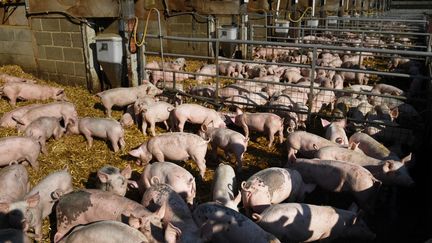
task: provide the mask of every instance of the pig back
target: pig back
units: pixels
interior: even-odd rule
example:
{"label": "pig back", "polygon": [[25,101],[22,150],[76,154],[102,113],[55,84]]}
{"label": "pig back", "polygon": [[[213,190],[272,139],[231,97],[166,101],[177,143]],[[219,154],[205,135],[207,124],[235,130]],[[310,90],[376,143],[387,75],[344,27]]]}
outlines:
{"label": "pig back", "polygon": [[24,197],[27,192],[29,184],[28,183],[28,174],[26,168],[22,165],[18,164],[16,165],[11,165],[4,168],[0,170],[0,202],[4,203],[8,202],[10,203],[15,202],[20,200]]}
{"label": "pig back", "polygon": [[[36,141],[31,138],[27,137],[13,136],[0,139],[0,166],[8,165],[12,162],[20,162],[24,160],[36,160],[39,155],[40,151],[40,145]],[[37,164],[31,166],[37,167]]]}

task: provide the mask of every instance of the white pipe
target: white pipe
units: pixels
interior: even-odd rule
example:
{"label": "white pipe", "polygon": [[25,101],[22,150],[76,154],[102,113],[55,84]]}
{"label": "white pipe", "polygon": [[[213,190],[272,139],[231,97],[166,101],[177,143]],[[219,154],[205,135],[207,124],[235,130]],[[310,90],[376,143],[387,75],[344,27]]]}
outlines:
{"label": "white pipe", "polygon": [[315,16],[315,12],[316,0],[312,0],[312,17],[314,17]]}
{"label": "white pipe", "polygon": [[278,18],[279,14],[280,4],[280,0],[277,0],[276,13],[276,20]]}

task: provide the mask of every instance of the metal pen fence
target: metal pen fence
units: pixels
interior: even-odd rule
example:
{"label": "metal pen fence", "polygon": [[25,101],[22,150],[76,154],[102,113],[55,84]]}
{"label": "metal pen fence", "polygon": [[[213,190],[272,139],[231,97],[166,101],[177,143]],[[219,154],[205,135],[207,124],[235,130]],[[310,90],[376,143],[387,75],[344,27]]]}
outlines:
{"label": "metal pen fence", "polygon": [[[423,66],[432,55],[430,51],[430,34],[425,34],[408,32],[408,34],[414,34],[429,44],[425,51],[395,50],[373,48],[296,43],[248,40],[229,40],[209,38],[191,38],[171,36],[151,35],[146,37],[163,41],[211,43],[215,46],[215,56],[190,55],[164,52],[162,47],[159,51],[146,51],[146,55],[160,55],[165,57],[176,58],[181,57],[189,59],[198,59],[215,65],[216,73],[212,74],[160,69],[149,69],[149,71],[165,71],[162,85],[167,91],[194,98],[209,103],[220,108],[234,105],[244,108],[262,111],[270,111],[287,116],[292,112],[303,121],[310,121],[317,116],[329,119],[334,118],[337,101],[331,107],[327,107],[331,96],[349,97],[358,96],[362,97],[365,105],[372,103],[376,106],[382,103],[390,104],[391,108],[399,107],[399,123],[373,121],[356,117],[352,112],[364,112],[359,109],[359,104],[348,104],[344,115],[348,117],[355,131],[357,125],[363,129],[376,129],[376,137],[386,137],[386,141],[397,140],[409,141],[413,133],[412,129],[417,129],[422,126],[421,116],[422,110],[426,105],[426,94],[412,97],[374,93],[364,90],[336,89],[316,86],[312,78],[311,82],[301,84],[272,81],[224,75],[219,72],[220,66],[227,62],[261,65],[275,65],[288,68],[292,67],[305,69],[309,77],[314,77],[316,72],[320,70],[333,71],[337,73],[346,72],[361,74],[375,75],[383,79],[388,77],[392,78],[403,79],[402,84],[408,79],[420,80],[423,88],[431,82],[430,74],[420,73],[395,73],[377,70],[353,68],[318,66],[317,62],[320,52],[344,52],[371,53],[375,56],[389,57],[395,55],[421,60]],[[303,63],[296,63],[288,62],[278,63],[262,60],[257,61],[244,59],[222,58],[218,55],[221,44],[244,45],[250,48],[254,46],[261,46],[288,50],[308,50],[311,56],[310,61]],[[194,88],[204,84],[212,88],[212,92],[199,94],[189,92]],[[193,81],[197,76],[210,78],[204,82]],[[230,99],[221,93],[230,91],[236,94]],[[182,81],[179,75],[189,75],[188,81]],[[373,33],[369,30],[356,30],[362,34]],[[407,33],[387,31],[387,34],[405,34]],[[191,86],[186,89],[180,87],[185,83]],[[316,103],[324,104],[318,108]],[[281,98],[275,96],[276,92]],[[413,21],[417,23],[423,20]],[[371,111],[370,107],[364,107]],[[412,105],[417,106],[414,110]],[[285,102],[274,102],[279,100]],[[300,107],[296,106],[299,102]]]}

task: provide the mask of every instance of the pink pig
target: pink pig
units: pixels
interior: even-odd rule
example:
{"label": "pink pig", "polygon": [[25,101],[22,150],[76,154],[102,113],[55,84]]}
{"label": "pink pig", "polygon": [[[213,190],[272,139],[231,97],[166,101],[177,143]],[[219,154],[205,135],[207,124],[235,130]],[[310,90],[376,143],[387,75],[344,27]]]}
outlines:
{"label": "pink pig", "polygon": [[6,83],[2,88],[3,97],[4,95],[9,99],[9,103],[15,107],[17,99],[26,100],[42,100],[53,99],[59,101],[66,101],[68,100],[65,94],[64,89],[60,88],[43,85],[32,84],[28,83]]}

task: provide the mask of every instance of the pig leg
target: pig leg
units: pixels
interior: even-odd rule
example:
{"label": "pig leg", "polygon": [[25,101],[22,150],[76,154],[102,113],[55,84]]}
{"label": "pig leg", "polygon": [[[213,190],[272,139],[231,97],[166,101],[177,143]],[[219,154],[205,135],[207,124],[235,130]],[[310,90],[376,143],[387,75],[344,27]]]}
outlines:
{"label": "pig leg", "polygon": [[41,147],[41,152],[45,155],[49,154],[48,153],[46,147],[46,143],[45,139],[41,138],[39,138],[38,141]]}
{"label": "pig leg", "polygon": [[279,141],[281,145],[283,142],[284,137],[283,134],[283,125],[278,131],[279,137]]}
{"label": "pig leg", "polygon": [[9,101],[9,103],[12,107],[16,107],[16,103],[17,97],[14,95],[10,95],[9,97],[8,95]]}
{"label": "pig leg", "polygon": [[105,108],[105,112],[108,117],[111,117],[111,112],[112,104],[107,100],[102,99],[102,102]]}
{"label": "pig leg", "polygon": [[290,163],[294,163],[296,159],[296,156],[295,155],[297,151],[293,148],[292,149],[289,145],[287,149],[288,153],[288,162]]}
{"label": "pig leg", "polygon": [[120,137],[119,141],[120,149],[123,151],[125,147],[126,143],[125,142],[124,137]]}
{"label": "pig leg", "polygon": [[273,146],[272,145],[274,141],[274,136],[275,132],[270,129],[267,128],[266,130],[267,130],[269,142],[268,146],[269,148]]}
{"label": "pig leg", "polygon": [[119,149],[118,143],[119,139],[115,138],[117,137],[111,136],[110,135],[109,139],[113,148],[114,152],[117,152]]}
{"label": "pig leg", "polygon": [[164,162],[165,161],[164,156],[164,154],[160,151],[156,151],[153,153],[153,157],[154,157],[156,161],[160,162]]}
{"label": "pig leg", "polygon": [[146,133],[147,128],[147,124],[146,119],[142,119],[142,124],[141,128],[143,133],[143,135],[147,136],[147,131]]}
{"label": "pig leg", "polygon": [[236,158],[237,166],[237,172],[241,172],[242,170],[242,161],[244,153],[245,152],[235,151],[234,153]]}
{"label": "pig leg", "polygon": [[179,132],[183,132],[184,127],[185,123],[185,121],[183,120],[179,120],[178,126],[177,124],[178,130]]}
{"label": "pig leg", "polygon": [[154,137],[156,135],[155,128],[155,121],[150,121],[150,125],[151,135]]}
{"label": "pig leg", "polygon": [[[42,229],[42,223],[39,223],[34,226],[35,237],[34,235],[34,237],[37,242],[42,242],[42,236],[43,238]],[[40,219],[40,222],[42,222],[42,219]]]}
{"label": "pig leg", "polygon": [[241,120],[241,124],[245,134],[246,139],[247,138],[249,138],[249,130],[247,124],[246,124],[244,116],[246,115],[243,115]]}
{"label": "pig leg", "polygon": [[169,127],[166,121],[163,121],[163,122],[165,126],[167,131],[169,131]]}
{"label": "pig leg", "polygon": [[38,164],[37,157],[35,158],[33,158],[29,156],[28,155],[25,159],[25,161],[26,161],[36,170],[38,170]]}

